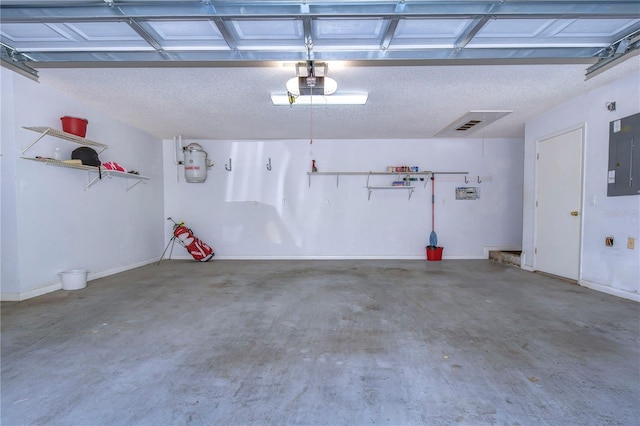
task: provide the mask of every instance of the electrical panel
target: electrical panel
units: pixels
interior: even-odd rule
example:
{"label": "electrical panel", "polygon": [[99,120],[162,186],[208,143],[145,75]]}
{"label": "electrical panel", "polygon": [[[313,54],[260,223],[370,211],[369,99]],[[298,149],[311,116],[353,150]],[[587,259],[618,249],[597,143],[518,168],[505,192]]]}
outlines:
{"label": "electrical panel", "polygon": [[609,147],[609,163],[607,179],[607,196],[613,196],[636,195],[640,194],[640,113],[610,122]]}

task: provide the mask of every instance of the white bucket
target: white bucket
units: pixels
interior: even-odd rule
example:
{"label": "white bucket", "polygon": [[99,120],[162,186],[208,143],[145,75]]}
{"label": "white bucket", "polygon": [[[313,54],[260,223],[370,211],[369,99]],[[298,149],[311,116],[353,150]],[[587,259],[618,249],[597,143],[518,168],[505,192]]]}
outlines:
{"label": "white bucket", "polygon": [[87,277],[88,271],[83,269],[76,269],[68,271],[60,272],[61,277],[62,281],[62,290],[76,290],[85,288],[87,283]]}

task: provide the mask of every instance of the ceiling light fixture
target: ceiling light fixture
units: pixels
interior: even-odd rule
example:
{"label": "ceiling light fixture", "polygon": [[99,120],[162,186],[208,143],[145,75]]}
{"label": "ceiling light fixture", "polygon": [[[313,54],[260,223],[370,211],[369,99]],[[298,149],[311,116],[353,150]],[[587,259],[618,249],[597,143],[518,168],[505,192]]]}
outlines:
{"label": "ceiling light fixture", "polygon": [[286,86],[288,92],[295,96],[315,94],[327,96],[333,94],[337,89],[337,83],[334,79],[327,77],[295,77],[288,80]]}
{"label": "ceiling light fixture", "polygon": [[323,95],[325,96],[333,94],[337,89],[337,83],[334,79],[327,77],[328,66],[324,63],[316,63],[311,60],[309,60],[304,63],[300,63],[296,64],[296,77],[289,79],[286,84],[287,91],[293,96],[308,95]]}
{"label": "ceiling light fixture", "polygon": [[296,64],[296,76],[288,80],[286,84],[287,94],[271,94],[273,105],[334,105],[362,105],[366,103],[368,97],[368,93],[356,93],[333,95],[337,90],[337,81],[327,76],[328,67],[326,63],[315,63],[312,59],[308,61]]}
{"label": "ceiling light fixture", "polygon": [[332,105],[362,105],[366,104],[368,97],[368,93],[346,93],[342,94],[335,94],[330,96],[318,95],[302,95],[295,97],[295,102],[291,103],[288,94],[272,94],[271,98],[273,105],[280,106],[307,105],[319,106]]}

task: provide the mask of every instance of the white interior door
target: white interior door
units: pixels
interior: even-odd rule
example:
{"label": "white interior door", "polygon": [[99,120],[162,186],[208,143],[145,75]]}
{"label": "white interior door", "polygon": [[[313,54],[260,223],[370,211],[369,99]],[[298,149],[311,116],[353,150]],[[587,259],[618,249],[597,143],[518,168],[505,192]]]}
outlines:
{"label": "white interior door", "polygon": [[583,129],[579,128],[538,142],[537,166],[538,170],[536,230],[535,269],[540,271],[575,280],[579,278],[580,259],[582,188],[582,161]]}

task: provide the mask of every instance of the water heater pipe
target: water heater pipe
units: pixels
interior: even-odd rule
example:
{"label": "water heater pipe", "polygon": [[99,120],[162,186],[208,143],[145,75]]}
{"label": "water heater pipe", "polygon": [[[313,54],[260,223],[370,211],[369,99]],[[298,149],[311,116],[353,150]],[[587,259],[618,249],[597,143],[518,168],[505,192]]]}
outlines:
{"label": "water heater pipe", "polygon": [[176,145],[178,142],[180,147],[179,151],[183,151],[182,137],[183,136],[179,135],[178,136],[174,136],[174,153],[175,165],[180,165],[184,163],[178,159],[178,149]]}
{"label": "water heater pipe", "polygon": [[180,145],[180,150],[181,152],[183,148],[182,145],[182,137],[183,136],[179,135],[178,136],[174,136],[173,144],[174,150],[174,161],[176,165],[177,177],[177,181],[179,184],[180,180],[179,181],[180,173],[180,167],[178,167],[184,163],[185,162],[178,159],[178,149],[176,144],[179,143]]}

